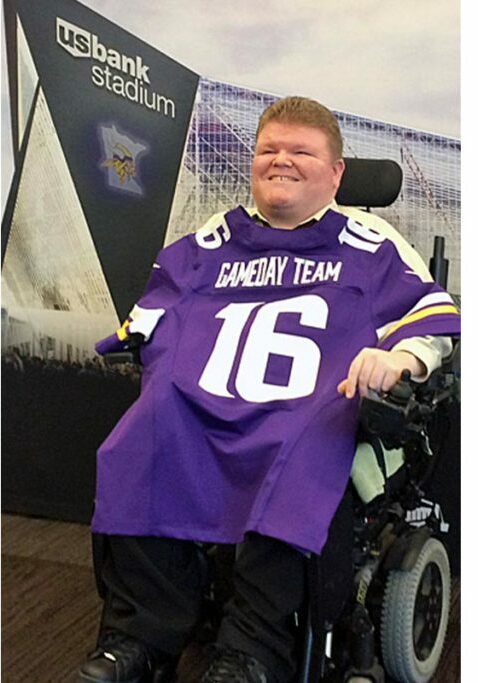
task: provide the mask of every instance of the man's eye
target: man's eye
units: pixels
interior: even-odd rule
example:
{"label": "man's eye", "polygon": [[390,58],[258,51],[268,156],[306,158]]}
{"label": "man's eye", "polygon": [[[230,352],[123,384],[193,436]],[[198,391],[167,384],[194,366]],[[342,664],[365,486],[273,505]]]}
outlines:
{"label": "man's eye", "polygon": [[296,153],[296,154],[301,155],[311,156],[312,155],[311,152],[310,152],[306,150],[298,150]]}

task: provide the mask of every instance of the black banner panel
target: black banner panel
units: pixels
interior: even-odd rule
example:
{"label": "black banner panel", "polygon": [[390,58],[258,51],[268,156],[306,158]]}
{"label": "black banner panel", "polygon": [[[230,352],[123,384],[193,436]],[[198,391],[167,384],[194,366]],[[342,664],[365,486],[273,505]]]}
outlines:
{"label": "black banner panel", "polygon": [[[17,15],[23,34],[22,44],[29,50],[50,116],[48,123],[54,128],[119,317],[124,318],[128,312],[131,301],[141,292],[154,255],[163,242],[199,76],[77,2],[61,0],[44,0],[34,3],[18,0]],[[134,259],[125,269],[124,253]],[[52,175],[50,184],[58,180]]]}
{"label": "black banner panel", "polygon": [[[94,343],[117,329],[144,288],[155,256],[163,245],[200,76],[74,0],[9,0],[4,4],[16,169],[2,227],[2,334],[4,375],[3,504],[6,509],[73,518],[88,518],[91,511],[95,449],[139,391],[133,369],[106,369],[94,353]],[[76,474],[88,461],[88,494],[75,491]]]}

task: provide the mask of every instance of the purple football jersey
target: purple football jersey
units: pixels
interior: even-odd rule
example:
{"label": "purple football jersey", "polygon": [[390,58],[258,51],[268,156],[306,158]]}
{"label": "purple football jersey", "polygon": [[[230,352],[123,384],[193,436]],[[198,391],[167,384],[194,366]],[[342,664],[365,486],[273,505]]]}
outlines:
{"label": "purple football jersey", "polygon": [[99,352],[121,348],[129,331],[141,330],[141,316],[158,321],[140,352],[144,366],[141,394],[99,449],[94,531],[111,534],[165,536],[209,542],[239,543],[250,530],[320,553],[326,539],[329,525],[347,484],[355,448],[358,398],[350,401],[337,393],[337,384],[346,377],[351,361],[363,347],[391,348],[403,338],[428,334],[439,335],[458,334],[459,316],[450,296],[433,282],[424,283],[400,258],[392,241],[331,209],[318,223],[292,231],[258,226],[241,206],[228,213],[218,228],[185,237],[160,252],[144,294],[118,335],[98,343]]}

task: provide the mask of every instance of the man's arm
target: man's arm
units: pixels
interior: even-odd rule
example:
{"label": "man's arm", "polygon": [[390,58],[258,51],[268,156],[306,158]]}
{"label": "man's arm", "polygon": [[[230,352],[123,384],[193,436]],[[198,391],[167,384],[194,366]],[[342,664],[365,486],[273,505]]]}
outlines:
{"label": "man's arm", "polygon": [[416,356],[407,351],[396,350],[386,351],[375,348],[363,348],[351,363],[347,378],[340,383],[336,389],[348,399],[353,399],[358,389],[361,396],[365,396],[370,388],[379,392],[389,391],[399,380],[403,371],[408,369],[415,378],[425,378],[427,374],[427,368]]}
{"label": "man's arm", "polygon": [[444,358],[451,354],[452,344],[450,337],[438,337],[426,336],[407,339],[401,341],[389,351],[385,351],[375,348],[365,348],[356,357],[350,366],[348,376],[338,386],[339,393],[343,394],[348,398],[354,398],[357,388],[361,396],[366,395],[368,388],[377,391],[389,391],[400,378],[403,370],[408,369],[414,381],[425,381],[436,368],[440,367]]}
{"label": "man's arm", "polygon": [[[450,337],[426,335],[422,337],[413,337],[401,340],[389,352],[374,348],[363,349],[354,360],[350,367],[348,376],[338,385],[338,391],[351,399],[358,388],[362,396],[370,388],[380,391],[388,391],[400,378],[402,370],[409,369],[415,381],[425,381],[452,351],[452,343]],[[424,282],[433,280],[424,262],[418,253],[395,228],[382,218],[356,208],[339,206],[338,210],[390,239],[395,245],[403,261],[411,266]]]}

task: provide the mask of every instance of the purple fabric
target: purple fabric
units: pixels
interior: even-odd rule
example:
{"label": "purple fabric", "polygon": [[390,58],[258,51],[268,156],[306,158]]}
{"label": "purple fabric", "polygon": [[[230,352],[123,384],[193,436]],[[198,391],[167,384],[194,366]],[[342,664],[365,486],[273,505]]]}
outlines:
{"label": "purple fabric", "polygon": [[110,353],[114,353],[122,351],[124,349],[125,343],[124,341],[120,341],[116,333],[111,335],[106,338],[101,340],[96,343],[95,348],[98,354],[103,355]]}
{"label": "purple fabric", "polygon": [[[257,226],[240,206],[227,214],[230,237],[223,228],[206,240],[191,234],[161,251],[139,306],[146,308],[162,307],[167,311],[141,353],[144,369],[141,394],[99,449],[94,531],[112,534],[167,536],[201,541],[236,543],[250,530],[269,535],[314,552],[320,552],[327,537],[328,526],[347,485],[355,448],[357,400],[349,401],[337,393],[337,384],[345,378],[351,361],[363,346],[377,346],[376,330],[402,317],[426,294],[442,291],[435,284],[421,282],[400,259],[393,244],[386,239],[370,252],[370,241],[360,239],[354,246],[340,239],[348,218],[333,210],[311,226],[293,232]],[[421,334],[456,334],[459,330],[458,314],[435,315],[401,327],[399,337]],[[249,280],[243,275],[249,263]]]}

